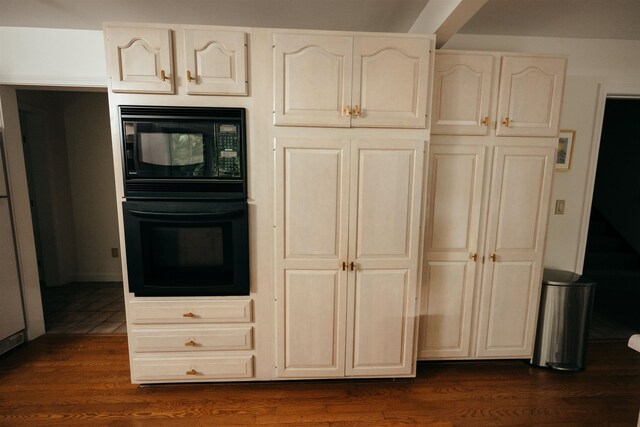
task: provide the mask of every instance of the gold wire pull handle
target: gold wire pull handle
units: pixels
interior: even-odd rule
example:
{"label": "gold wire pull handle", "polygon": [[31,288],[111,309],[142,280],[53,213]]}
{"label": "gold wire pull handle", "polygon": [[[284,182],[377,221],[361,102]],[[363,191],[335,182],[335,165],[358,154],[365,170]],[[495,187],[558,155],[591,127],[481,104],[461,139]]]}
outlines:
{"label": "gold wire pull handle", "polygon": [[478,255],[476,254],[478,253],[475,253],[471,255],[470,258],[472,261],[477,262]]}
{"label": "gold wire pull handle", "polygon": [[494,252],[490,257],[490,259],[494,262],[496,262],[497,258],[497,256]]}
{"label": "gold wire pull handle", "polygon": [[187,312],[189,313],[185,313],[184,312],[183,317],[187,318],[191,318],[195,317],[195,314],[191,312]]}
{"label": "gold wire pull handle", "polygon": [[188,371],[187,370],[186,375],[198,375],[198,372],[194,369],[192,369]]}
{"label": "gold wire pull handle", "polygon": [[353,117],[360,117],[361,115],[361,111],[359,105],[355,105],[353,111]]}
{"label": "gold wire pull handle", "polygon": [[343,115],[349,117],[353,116],[352,115],[352,112],[350,108],[350,106],[345,106],[343,110]]}
{"label": "gold wire pull handle", "polygon": [[488,126],[489,124],[489,117],[487,116],[485,116],[482,121],[481,124],[484,126]]}
{"label": "gold wire pull handle", "polygon": [[191,71],[189,70],[187,70],[187,81],[190,82],[193,80],[195,81],[197,79],[195,78],[191,75]]}
{"label": "gold wire pull handle", "polygon": [[355,270],[355,263],[352,261],[350,264],[350,270],[353,271]]}
{"label": "gold wire pull handle", "polygon": [[503,126],[508,128],[510,124],[510,120],[508,116],[503,120],[503,123],[502,121]]}
{"label": "gold wire pull handle", "polygon": [[346,262],[342,262],[342,271],[346,271],[347,266]]}
{"label": "gold wire pull handle", "polygon": [[160,73],[160,77],[162,81],[166,81],[169,77],[166,74],[165,70],[161,69]]}
{"label": "gold wire pull handle", "polygon": [[197,344],[194,340],[190,340],[188,341],[183,345],[191,347],[195,347]]}

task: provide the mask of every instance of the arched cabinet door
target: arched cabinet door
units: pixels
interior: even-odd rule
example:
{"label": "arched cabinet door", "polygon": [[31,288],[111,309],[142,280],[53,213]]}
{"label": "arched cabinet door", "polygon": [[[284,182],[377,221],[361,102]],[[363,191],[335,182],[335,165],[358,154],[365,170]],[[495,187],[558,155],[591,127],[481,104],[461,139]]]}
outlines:
{"label": "arched cabinet door", "polygon": [[351,118],[344,108],[350,108],[351,94],[353,37],[335,35],[311,34],[275,33],[274,38],[274,121],[275,125],[307,126],[349,127]]}
{"label": "arched cabinet door", "polygon": [[246,95],[248,89],[246,58],[246,33],[239,31],[230,31],[199,29],[184,29],[184,51],[186,68],[184,78],[188,94],[219,95]]}
{"label": "arched cabinet door", "polygon": [[516,136],[553,137],[557,136],[563,89],[566,62],[566,58],[550,57],[504,56],[502,60],[498,101],[496,132],[496,136]]}
{"label": "arched cabinet door", "polygon": [[174,94],[174,78],[172,56],[171,29],[166,28],[153,28],[105,27],[109,73],[111,81],[111,91],[116,92],[130,92]]}

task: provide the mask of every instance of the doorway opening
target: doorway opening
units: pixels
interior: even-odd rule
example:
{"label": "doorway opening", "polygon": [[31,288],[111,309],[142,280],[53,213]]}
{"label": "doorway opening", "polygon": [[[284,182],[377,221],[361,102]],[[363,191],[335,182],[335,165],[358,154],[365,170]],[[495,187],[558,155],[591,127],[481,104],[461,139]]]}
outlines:
{"label": "doorway opening", "polygon": [[583,275],[597,281],[593,314],[594,320],[591,333],[592,339],[628,339],[631,335],[640,332],[640,220],[640,135],[640,125],[637,119],[640,115],[640,98],[613,99],[606,99],[602,128],[585,256]]}
{"label": "doorway opening", "polygon": [[17,90],[17,96],[37,258],[46,333],[126,333],[119,244],[107,92],[50,91],[46,90]]}

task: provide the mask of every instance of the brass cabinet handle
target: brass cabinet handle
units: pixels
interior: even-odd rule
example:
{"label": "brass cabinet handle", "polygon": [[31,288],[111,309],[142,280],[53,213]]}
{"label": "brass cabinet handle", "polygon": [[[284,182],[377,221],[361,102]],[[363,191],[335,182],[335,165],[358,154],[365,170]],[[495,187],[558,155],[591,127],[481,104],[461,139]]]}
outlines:
{"label": "brass cabinet handle", "polygon": [[187,346],[194,347],[198,344],[193,340],[190,340],[188,341],[183,345]]}
{"label": "brass cabinet handle", "polygon": [[189,70],[187,70],[187,81],[190,82],[193,80],[197,80],[193,77],[192,78],[191,71]]}
{"label": "brass cabinet handle", "polygon": [[497,258],[497,256],[494,252],[490,257],[490,259],[494,262],[496,262]]}
{"label": "brass cabinet handle", "polygon": [[350,106],[345,106],[343,110],[343,115],[348,116],[346,117],[350,117],[352,116],[352,112],[350,108]]}
{"label": "brass cabinet handle", "polygon": [[360,117],[361,115],[361,111],[359,105],[355,105],[353,112],[353,117]]}
{"label": "brass cabinet handle", "polygon": [[343,261],[342,264],[342,271],[346,271],[347,265],[345,264],[347,263]]}
{"label": "brass cabinet handle", "polygon": [[510,120],[508,116],[503,120],[503,123],[502,121],[503,126],[508,128],[510,124]]}
{"label": "brass cabinet handle", "polygon": [[189,313],[185,313],[184,312],[183,317],[187,318],[191,318],[195,317],[195,314],[191,312],[187,312]]}
{"label": "brass cabinet handle", "polygon": [[484,126],[488,126],[489,124],[489,117],[487,116],[485,116],[482,121],[481,124]]}
{"label": "brass cabinet handle", "polygon": [[170,78],[166,75],[166,74],[165,70],[161,69],[160,73],[160,77],[162,81],[165,81]]}
{"label": "brass cabinet handle", "polygon": [[198,375],[198,372],[194,369],[192,369],[188,371],[187,370],[186,375]]}
{"label": "brass cabinet handle", "polygon": [[475,262],[477,262],[478,255],[476,254],[478,253],[475,253],[471,255],[470,259]]}
{"label": "brass cabinet handle", "polygon": [[352,261],[350,264],[350,270],[353,271],[354,271],[355,267],[355,263]]}

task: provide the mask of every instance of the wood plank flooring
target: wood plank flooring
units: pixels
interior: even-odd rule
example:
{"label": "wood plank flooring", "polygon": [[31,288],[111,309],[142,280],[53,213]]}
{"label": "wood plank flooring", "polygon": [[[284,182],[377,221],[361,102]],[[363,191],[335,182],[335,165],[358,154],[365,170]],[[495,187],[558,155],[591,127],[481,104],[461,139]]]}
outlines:
{"label": "wood plank flooring", "polygon": [[292,381],[285,382],[155,386],[140,387],[130,384],[126,335],[46,335],[0,357],[0,426],[96,426],[166,426],[261,425],[380,426],[413,425],[453,426],[552,425],[636,426],[640,409],[640,354],[628,348],[625,342],[595,342],[590,344],[586,370],[578,373],[556,372],[529,366],[522,361],[432,363],[419,363],[417,379],[387,380]]}

